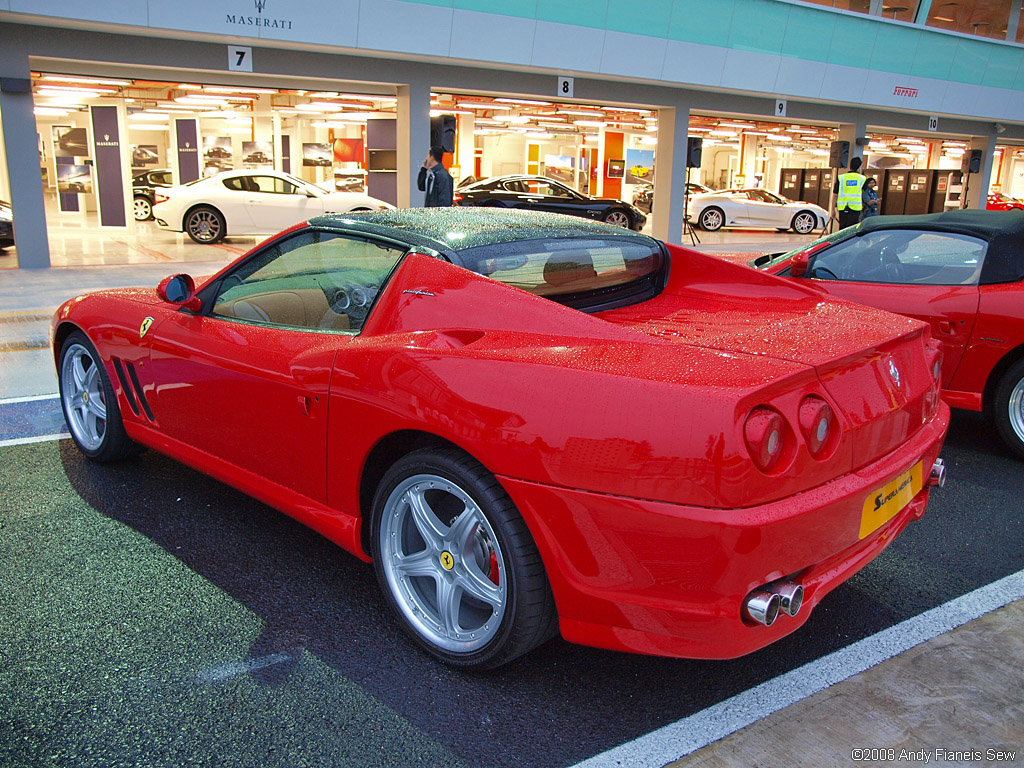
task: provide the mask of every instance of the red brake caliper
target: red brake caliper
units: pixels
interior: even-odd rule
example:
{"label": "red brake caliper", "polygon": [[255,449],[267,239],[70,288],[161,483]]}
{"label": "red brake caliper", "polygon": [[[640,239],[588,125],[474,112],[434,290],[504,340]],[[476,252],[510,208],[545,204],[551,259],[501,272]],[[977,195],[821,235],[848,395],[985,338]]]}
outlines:
{"label": "red brake caliper", "polygon": [[490,555],[490,571],[489,578],[495,585],[499,585],[499,575],[498,562],[496,552],[492,552]]}

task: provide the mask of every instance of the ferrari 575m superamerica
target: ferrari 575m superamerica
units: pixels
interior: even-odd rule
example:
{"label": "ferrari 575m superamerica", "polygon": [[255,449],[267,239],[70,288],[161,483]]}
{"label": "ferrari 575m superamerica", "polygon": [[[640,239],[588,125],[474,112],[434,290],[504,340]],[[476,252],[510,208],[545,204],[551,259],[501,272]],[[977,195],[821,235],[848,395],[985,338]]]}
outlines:
{"label": "ferrari 575m superamerica", "polygon": [[455,666],[489,668],[505,663],[560,632],[570,641],[613,649],[681,657],[728,658],[752,652],[798,629],[825,595],[879,554],[926,506],[931,488],[945,479],[939,452],[950,415],[937,390],[942,354],[922,322],[826,297],[821,292],[613,226],[550,214],[480,209],[415,209],[316,218],[273,237],[199,285],[187,274],[167,277],[157,288],[105,291],[70,300],[55,313],[52,332],[62,403],[72,436],[83,454],[98,461],[122,459],[147,446],[194,466],[288,513],[374,566],[386,600],[400,624],[429,652]]}

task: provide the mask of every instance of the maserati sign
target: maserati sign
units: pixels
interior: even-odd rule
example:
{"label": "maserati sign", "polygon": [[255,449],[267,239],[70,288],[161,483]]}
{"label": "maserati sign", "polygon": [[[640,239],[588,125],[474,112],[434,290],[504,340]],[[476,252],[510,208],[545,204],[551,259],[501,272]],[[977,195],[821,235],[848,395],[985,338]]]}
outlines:
{"label": "maserati sign", "polygon": [[292,19],[272,18],[263,16],[263,12],[267,5],[268,0],[255,0],[256,15],[234,14],[226,13],[226,23],[236,26],[243,26],[282,29],[292,30]]}

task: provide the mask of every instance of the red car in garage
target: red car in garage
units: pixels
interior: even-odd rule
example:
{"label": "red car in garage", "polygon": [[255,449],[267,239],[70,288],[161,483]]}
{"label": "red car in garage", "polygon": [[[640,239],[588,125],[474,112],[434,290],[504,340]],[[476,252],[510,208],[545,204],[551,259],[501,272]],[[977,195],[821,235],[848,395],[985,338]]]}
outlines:
{"label": "red car in garage", "polygon": [[951,406],[986,413],[1007,445],[1024,459],[1024,211],[960,210],[917,216],[878,216],[787,254],[762,257],[751,264],[774,274],[790,277],[832,295],[924,320],[931,325],[933,337],[943,342],[943,397]]}
{"label": "red car in garage", "polygon": [[1011,197],[1001,193],[993,193],[988,196],[986,208],[990,210],[1004,211],[1017,209],[1024,210],[1024,201]]}
{"label": "red car in garage", "polygon": [[945,477],[939,453],[950,415],[937,390],[941,353],[922,322],[823,297],[820,292],[613,226],[553,214],[467,208],[397,210],[319,217],[264,242],[198,286],[187,274],[168,277],[159,287],[106,291],[68,301],[54,315],[52,333],[62,404],[73,439],[84,455],[100,462],[126,458],[147,446],[194,466],[287,513],[373,565],[396,622],[431,654],[458,667],[489,668],[504,664],[559,632],[570,641],[625,651],[681,657],[730,658],[757,650],[799,628],[823,597],[870,561],[925,510],[931,488]]}

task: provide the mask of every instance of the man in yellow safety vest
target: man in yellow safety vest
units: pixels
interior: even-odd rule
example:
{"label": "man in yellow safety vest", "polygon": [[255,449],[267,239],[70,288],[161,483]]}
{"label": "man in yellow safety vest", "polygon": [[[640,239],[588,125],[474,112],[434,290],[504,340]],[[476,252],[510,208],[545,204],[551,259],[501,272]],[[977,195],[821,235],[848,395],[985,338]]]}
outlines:
{"label": "man in yellow safety vest", "polygon": [[837,180],[835,187],[837,193],[836,206],[838,213],[839,228],[843,228],[855,225],[860,221],[863,207],[863,199],[862,195],[866,177],[858,173],[863,161],[858,157],[854,157],[850,162],[849,171],[840,175]]}

